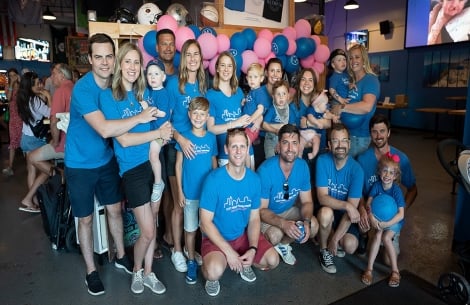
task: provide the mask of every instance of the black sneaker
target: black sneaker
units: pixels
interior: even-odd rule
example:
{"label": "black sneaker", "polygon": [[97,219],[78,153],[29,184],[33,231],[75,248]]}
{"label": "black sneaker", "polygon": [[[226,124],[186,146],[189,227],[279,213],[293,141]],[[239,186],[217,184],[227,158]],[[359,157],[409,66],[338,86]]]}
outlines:
{"label": "black sneaker", "polygon": [[116,257],[114,266],[119,269],[123,269],[126,273],[131,274],[133,274],[133,264],[129,259],[127,255],[124,255],[123,257],[119,259]]}
{"label": "black sneaker", "polygon": [[105,293],[105,290],[103,285],[100,279],[98,272],[95,270],[86,276],[86,280],[85,282],[88,288],[88,293],[95,296],[101,295]]}
{"label": "black sneaker", "polygon": [[325,248],[320,250],[319,259],[322,269],[326,272],[332,274],[336,273],[336,267],[333,260],[333,256],[329,250]]}

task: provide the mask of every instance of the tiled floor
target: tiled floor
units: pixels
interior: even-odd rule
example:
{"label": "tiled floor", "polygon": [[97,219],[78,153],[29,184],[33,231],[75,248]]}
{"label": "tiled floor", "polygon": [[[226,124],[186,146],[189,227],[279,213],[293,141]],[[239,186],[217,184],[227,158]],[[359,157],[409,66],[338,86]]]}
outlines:
{"label": "tiled floor", "polygon": [[[253,283],[246,283],[238,276],[227,270],[221,280],[221,293],[215,298],[207,296],[204,290],[202,275],[195,286],[184,283],[184,274],[176,272],[170,261],[168,252],[164,252],[165,257],[154,264],[154,271],[167,287],[167,292],[160,296],[153,294],[147,290],[141,295],[133,295],[130,289],[130,276],[120,270],[115,269],[113,264],[106,263],[98,268],[106,289],[106,295],[95,297],[88,294],[85,285],[84,264],[79,254],[53,250],[43,231],[41,217],[18,211],[19,202],[26,191],[26,171],[23,158],[19,153],[14,176],[9,178],[0,176],[0,304],[10,305],[20,304],[149,304],[153,302],[163,304],[328,304],[365,287],[360,281],[360,274],[366,263],[365,258],[353,255],[337,260],[338,274],[330,275],[322,271],[317,260],[318,247],[310,243],[304,246],[294,245],[294,252],[298,262],[294,267],[281,263],[277,269],[266,272],[256,271],[258,279]],[[436,140],[423,139],[422,134],[415,131],[400,130],[392,132],[391,142],[409,155],[417,176],[419,194],[415,203],[405,214],[406,222],[401,235],[401,254],[399,260],[399,269],[407,269],[434,284],[442,273],[452,271],[460,272],[455,255],[450,250],[453,231],[453,218],[456,196],[451,194],[451,181],[439,165],[435,154]],[[387,277],[388,269],[377,263],[375,281]],[[7,156],[7,145],[3,144],[1,148],[1,165],[5,164]]]}

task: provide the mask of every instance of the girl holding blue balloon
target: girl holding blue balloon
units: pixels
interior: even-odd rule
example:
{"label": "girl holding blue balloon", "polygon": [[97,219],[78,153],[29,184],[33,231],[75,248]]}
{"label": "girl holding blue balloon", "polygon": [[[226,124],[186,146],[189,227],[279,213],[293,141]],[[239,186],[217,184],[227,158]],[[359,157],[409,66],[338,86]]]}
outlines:
{"label": "girl holding blue balloon", "polygon": [[341,105],[341,122],[349,129],[351,137],[351,146],[349,154],[354,158],[359,154],[367,149],[370,143],[369,124],[370,118],[375,114],[377,100],[380,95],[380,84],[378,79],[371,69],[368,55],[364,46],[358,44],[351,47],[348,52],[349,58],[349,62],[348,73],[352,76],[355,86],[349,90],[348,97],[350,100],[348,104]]}
{"label": "girl holding blue balloon", "polygon": [[372,242],[369,249],[369,253],[367,269],[363,273],[361,279],[364,284],[371,285],[373,278],[372,269],[382,241],[390,262],[390,266],[392,270],[388,285],[391,287],[398,287],[400,283],[400,276],[397,264],[397,255],[392,241],[395,235],[400,232],[403,224],[405,203],[403,194],[398,183],[401,174],[400,167],[400,159],[398,155],[388,152],[379,159],[378,170],[378,175],[381,179],[375,182],[371,188],[367,202],[366,209],[369,215],[370,222],[373,233]]}

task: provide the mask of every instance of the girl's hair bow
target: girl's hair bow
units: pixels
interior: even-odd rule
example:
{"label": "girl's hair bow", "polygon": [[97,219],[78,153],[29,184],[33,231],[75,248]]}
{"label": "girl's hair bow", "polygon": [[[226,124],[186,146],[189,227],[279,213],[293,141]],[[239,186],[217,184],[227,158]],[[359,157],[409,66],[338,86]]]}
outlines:
{"label": "girl's hair bow", "polygon": [[395,162],[398,163],[400,162],[400,156],[399,158],[398,154],[393,154],[389,152],[388,153],[387,151],[386,156]]}

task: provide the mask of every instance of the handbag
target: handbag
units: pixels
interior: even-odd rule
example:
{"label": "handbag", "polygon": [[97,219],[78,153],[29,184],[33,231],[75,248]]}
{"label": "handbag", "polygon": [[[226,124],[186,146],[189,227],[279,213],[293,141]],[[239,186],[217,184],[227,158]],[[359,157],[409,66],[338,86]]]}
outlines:
{"label": "handbag", "polygon": [[38,120],[37,120],[35,125],[34,126],[29,123],[28,123],[35,137],[41,139],[46,138],[50,130],[50,126],[45,124],[44,123],[42,119]]}

